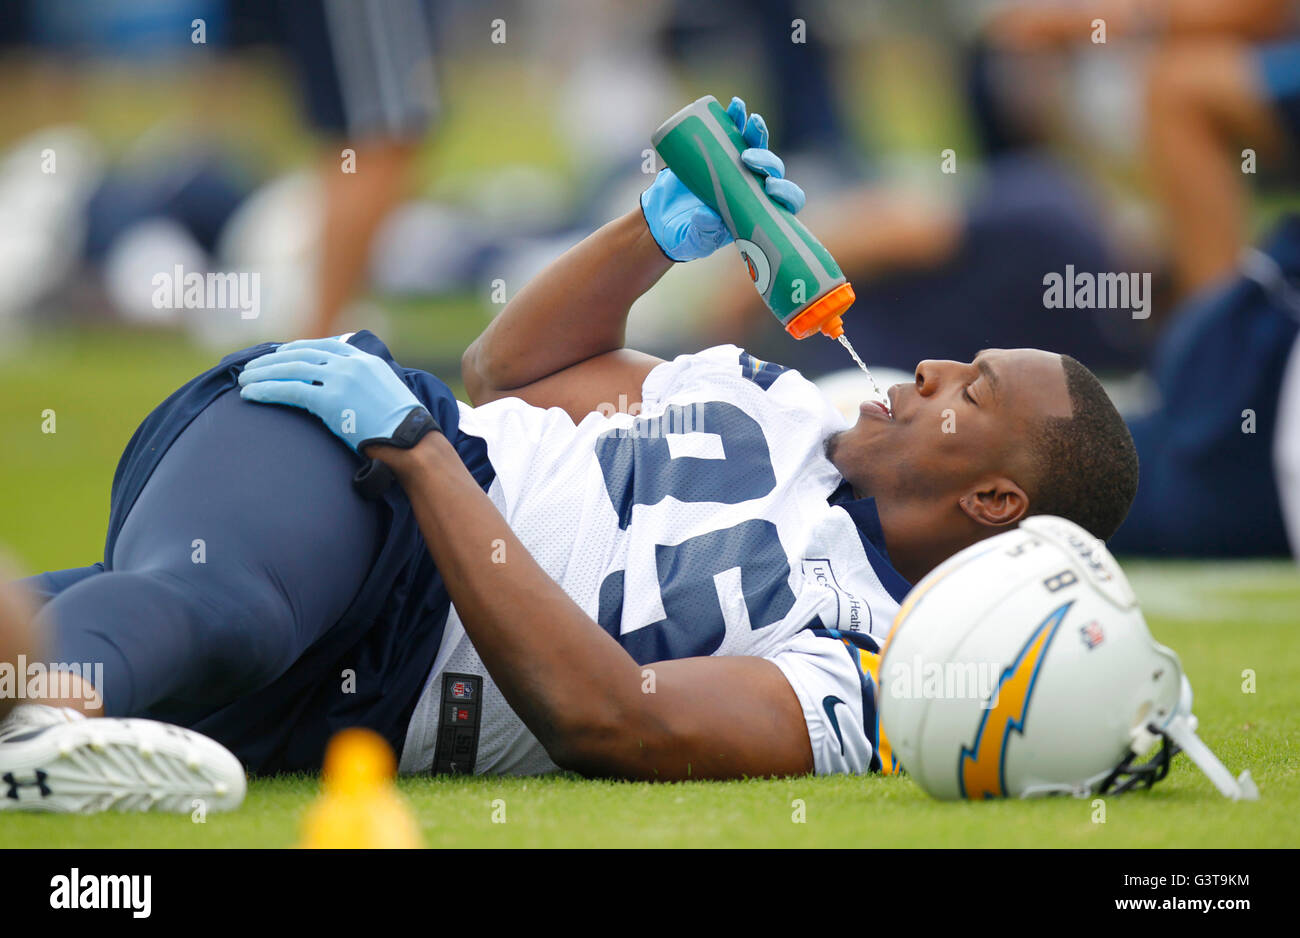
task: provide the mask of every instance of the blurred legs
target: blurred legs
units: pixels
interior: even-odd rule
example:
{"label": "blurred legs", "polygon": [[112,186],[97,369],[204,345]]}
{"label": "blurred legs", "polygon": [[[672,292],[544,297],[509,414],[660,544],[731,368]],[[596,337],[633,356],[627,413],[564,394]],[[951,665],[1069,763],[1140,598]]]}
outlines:
{"label": "blurred legs", "polygon": [[1253,66],[1251,46],[1233,39],[1173,42],[1155,54],[1148,81],[1145,149],[1148,177],[1163,217],[1172,251],[1176,289],[1184,296],[1231,273],[1248,238],[1247,219],[1248,192],[1243,174],[1241,149],[1252,148],[1261,156],[1278,151],[1283,137]]}

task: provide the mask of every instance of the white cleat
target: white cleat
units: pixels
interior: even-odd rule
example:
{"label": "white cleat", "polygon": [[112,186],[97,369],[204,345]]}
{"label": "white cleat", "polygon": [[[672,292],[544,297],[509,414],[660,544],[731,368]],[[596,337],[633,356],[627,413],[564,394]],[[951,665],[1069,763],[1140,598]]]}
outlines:
{"label": "white cleat", "polygon": [[242,803],[246,790],[245,773],[237,758],[219,743],[191,730],[147,719],[87,719],[75,711],[28,705],[17,707],[0,726],[0,810],[90,813],[112,810],[190,813],[201,807],[205,813],[234,810]]}
{"label": "white cleat", "polygon": [[83,714],[72,708],[59,708],[38,704],[22,704],[15,707],[5,719],[0,722],[0,743],[13,736],[36,729],[59,724],[80,721],[87,718]]}

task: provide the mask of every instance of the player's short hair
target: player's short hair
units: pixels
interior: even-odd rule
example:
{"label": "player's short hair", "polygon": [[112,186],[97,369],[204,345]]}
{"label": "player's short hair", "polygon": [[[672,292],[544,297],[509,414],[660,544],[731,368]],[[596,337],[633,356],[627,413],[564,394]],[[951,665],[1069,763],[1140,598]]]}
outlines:
{"label": "player's short hair", "polygon": [[1124,521],[1138,486],[1138,456],[1130,431],[1097,378],[1084,365],[1068,355],[1061,355],[1072,411],[1071,417],[1048,417],[1039,429],[1033,448],[1035,481],[1029,494],[1029,514],[1050,514],[1068,518],[1103,540],[1109,539]]}

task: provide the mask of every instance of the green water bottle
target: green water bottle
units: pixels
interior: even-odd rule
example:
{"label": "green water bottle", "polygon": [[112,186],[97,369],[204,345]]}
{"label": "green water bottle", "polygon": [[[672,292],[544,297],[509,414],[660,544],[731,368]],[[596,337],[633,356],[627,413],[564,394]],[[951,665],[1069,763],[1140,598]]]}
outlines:
{"label": "green water bottle", "polygon": [[766,195],[760,178],[741,163],[740,154],[746,146],[737,127],[712,95],[702,97],[664,122],[651,138],[655,149],[686,187],[719,214],[734,238],[752,280],[765,304],[794,338],[802,339],[820,332],[836,340],[844,334],[841,316],[855,301],[854,290],[826,249],[793,214]]}

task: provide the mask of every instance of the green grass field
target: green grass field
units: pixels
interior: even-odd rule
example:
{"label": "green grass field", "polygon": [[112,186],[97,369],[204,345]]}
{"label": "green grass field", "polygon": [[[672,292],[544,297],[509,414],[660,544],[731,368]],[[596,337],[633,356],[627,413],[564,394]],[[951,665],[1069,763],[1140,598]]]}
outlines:
{"label": "green grass field", "polygon": [[[1154,791],[1106,800],[1104,824],[1092,802],[1069,799],[1023,803],[943,804],[932,801],[908,778],[831,778],[661,785],[591,782],[571,777],[520,779],[411,779],[400,781],[430,847],[528,847],[839,846],[1287,847],[1300,845],[1300,659],[1295,649],[1300,618],[1300,576],[1289,562],[1237,564],[1137,563],[1127,565],[1156,637],[1179,652],[1194,687],[1202,736],[1234,773],[1249,767],[1263,793],[1259,803],[1226,802],[1183,756]],[[39,338],[0,361],[0,437],[7,443],[0,465],[0,539],[17,574],[93,562],[100,557],[113,467],[124,443],[145,413],[175,387],[215,359],[167,335],[81,332]],[[121,815],[85,817],[0,815],[0,845],[27,847],[283,847],[295,844],[301,816],[318,789],[315,778],[292,777],[253,781],[243,809],[195,824],[189,817]],[[395,353],[415,361],[430,321],[417,325],[398,314]],[[57,433],[41,433],[42,411],[55,410]],[[1243,692],[1243,672],[1254,672],[1254,693]],[[801,799],[805,822],[792,820]]]}

